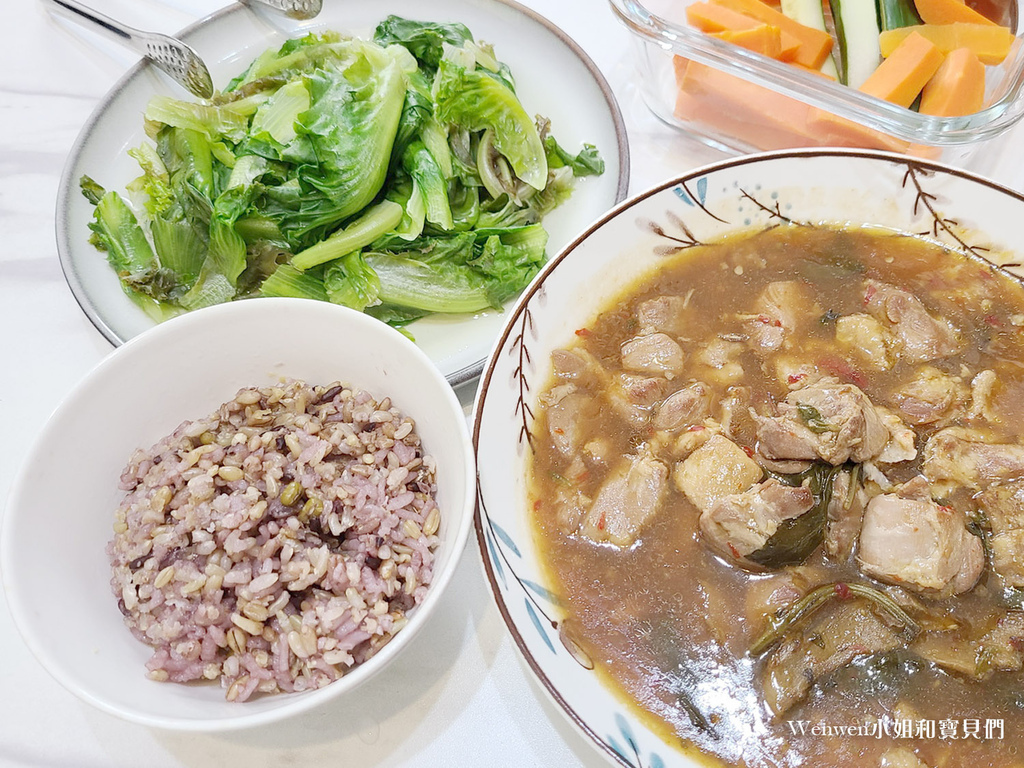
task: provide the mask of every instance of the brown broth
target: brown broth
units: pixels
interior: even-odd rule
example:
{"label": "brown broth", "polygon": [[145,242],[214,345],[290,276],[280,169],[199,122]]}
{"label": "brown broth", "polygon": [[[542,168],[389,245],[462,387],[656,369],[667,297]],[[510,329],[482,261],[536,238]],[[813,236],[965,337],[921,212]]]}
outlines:
{"label": "brown broth", "polygon": [[[596,544],[575,533],[565,533],[558,522],[558,497],[569,462],[546,440],[538,440],[531,471],[535,531],[551,580],[566,604],[566,629],[598,664],[598,670],[652,728],[689,753],[698,748],[706,765],[813,767],[879,766],[882,753],[895,746],[911,747],[928,766],[1024,766],[1024,673],[999,673],[984,683],[958,677],[904,652],[860,659],[813,686],[810,698],[777,721],[761,698],[756,662],[745,653],[766,623],[755,607],[771,575],[749,573],[720,560],[699,539],[696,510],[672,482],[659,512],[629,549]],[[737,313],[749,313],[759,293],[772,281],[799,279],[812,289],[821,315],[863,313],[862,280],[873,278],[902,287],[920,298],[932,313],[951,319],[967,342],[961,355],[928,363],[949,374],[994,370],[1000,382],[994,406],[1002,418],[1000,439],[1020,443],[1024,417],[1024,287],[982,262],[955,254],[920,239],[866,230],[783,227],[686,251],[628,290],[576,341],[612,372],[620,370],[620,347],[637,333],[636,309],[643,300],[664,295],[689,296],[686,333],[681,343],[687,355],[686,371],[671,384],[676,389],[703,375],[694,358],[706,341],[738,332]],[[888,371],[867,371],[860,356],[835,342],[833,323],[816,321],[786,354],[818,363],[819,368],[859,385],[875,403],[892,406],[892,393],[920,366],[899,361]],[[978,719],[1003,719],[1003,737],[985,741],[895,737],[799,735],[799,724],[859,725],[909,714],[918,720]],[[928,603],[932,611],[978,626],[990,626],[1006,609],[994,602],[995,587],[985,578],[971,593]],[[631,426],[605,403],[586,431],[611,442],[613,456],[626,455],[654,437],[650,425]],[[771,367],[746,347],[738,356],[754,407],[781,399],[787,391]],[[811,583],[845,580],[872,583],[853,563],[830,562],[819,548],[801,568]],[[679,689],[688,689],[719,732],[716,740],[696,728],[678,701]],[[604,478],[590,469],[577,480],[583,493],[593,496]],[[919,471],[919,457],[892,474],[904,479]],[[727,395],[727,385],[710,383],[717,403]],[[933,429],[915,428],[919,450]],[[549,435],[542,414],[537,435]]]}

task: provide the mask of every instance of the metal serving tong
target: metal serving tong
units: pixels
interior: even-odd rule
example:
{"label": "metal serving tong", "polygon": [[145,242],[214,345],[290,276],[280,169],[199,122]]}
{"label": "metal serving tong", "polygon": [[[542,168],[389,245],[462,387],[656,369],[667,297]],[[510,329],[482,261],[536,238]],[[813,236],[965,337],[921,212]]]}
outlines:
{"label": "metal serving tong", "polygon": [[323,0],[238,0],[244,4],[261,4],[282,12],[292,18],[303,20],[311,19],[317,16],[322,9]]}
{"label": "metal serving tong", "polygon": [[[214,90],[212,78],[206,65],[193,48],[176,38],[163,34],[142,31],[117,21],[74,0],[42,0],[54,13],[91,28],[147,58],[195,96],[206,99],[212,97]],[[322,10],[322,0],[240,0],[247,4],[260,3],[298,19],[314,18]]]}

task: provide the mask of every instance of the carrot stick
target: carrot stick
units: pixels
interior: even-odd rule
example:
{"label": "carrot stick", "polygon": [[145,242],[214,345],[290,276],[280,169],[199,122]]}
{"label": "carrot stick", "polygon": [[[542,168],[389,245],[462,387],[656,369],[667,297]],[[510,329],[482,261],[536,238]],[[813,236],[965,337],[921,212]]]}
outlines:
{"label": "carrot stick", "polygon": [[908,108],[937,70],[943,61],[943,55],[936,45],[923,36],[912,32],[892,52],[867,79],[860,87],[860,91]]}
{"label": "carrot stick", "polygon": [[916,33],[925,37],[935,44],[943,53],[948,53],[958,48],[970,48],[985,65],[997,65],[1005,59],[1015,39],[1014,34],[1004,27],[988,24],[973,24],[957,22],[943,25],[928,24],[889,30],[881,33],[879,37],[880,48],[883,56],[888,56],[910,33]]}
{"label": "carrot stick", "polygon": [[985,68],[976,55],[968,48],[960,48],[949,53],[935,74],[923,88],[919,110],[922,114],[941,116],[968,115],[981,110],[984,102],[985,80]]}
{"label": "carrot stick", "polygon": [[792,60],[815,69],[819,69],[831,51],[833,43],[831,36],[827,33],[801,24],[775,10],[759,0],[709,0],[713,4],[728,8],[738,13],[752,17],[764,23],[774,26],[798,39],[800,44]]}
{"label": "carrot stick", "polygon": [[914,0],[915,6],[922,20],[927,24],[948,24],[957,22],[996,25],[996,23],[968,6],[961,0]]}

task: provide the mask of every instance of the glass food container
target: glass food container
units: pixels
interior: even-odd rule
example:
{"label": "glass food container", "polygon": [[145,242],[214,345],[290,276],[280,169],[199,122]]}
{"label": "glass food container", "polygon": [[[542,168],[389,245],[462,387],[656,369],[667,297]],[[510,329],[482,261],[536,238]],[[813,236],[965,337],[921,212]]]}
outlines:
{"label": "glass food container", "polygon": [[[648,106],[662,121],[691,133],[710,146],[733,153],[811,146],[839,146],[889,150],[964,166],[979,148],[991,144],[1024,116],[1024,46],[1019,36],[1000,65],[986,67],[985,101],[982,110],[965,116],[938,117],[924,114],[878,99],[816,73],[767,57],[701,32],[686,22],[686,7],[697,0],[609,0],[615,14],[632,33],[639,87]],[[1018,33],[1017,5],[1015,6],[976,8]],[[679,88],[688,67],[696,67],[697,87]]]}

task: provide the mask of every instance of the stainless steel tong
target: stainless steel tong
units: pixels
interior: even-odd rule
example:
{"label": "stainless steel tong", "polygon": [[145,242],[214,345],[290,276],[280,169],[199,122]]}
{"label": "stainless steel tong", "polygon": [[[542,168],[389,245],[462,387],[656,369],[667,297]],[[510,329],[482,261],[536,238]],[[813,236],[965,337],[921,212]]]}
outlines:
{"label": "stainless steel tong", "polygon": [[246,5],[261,4],[282,12],[292,18],[303,20],[315,18],[322,9],[322,0],[238,0]]}
{"label": "stainless steel tong", "polygon": [[[164,34],[142,31],[117,21],[74,0],[42,0],[54,13],[91,28],[147,58],[195,96],[206,99],[211,98],[214,92],[213,82],[207,67],[195,50],[180,40]],[[322,0],[242,0],[245,4],[259,3],[285,13],[293,18],[306,19],[315,17],[322,10]]]}

